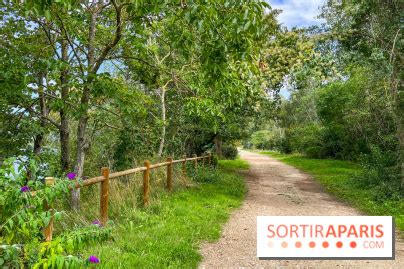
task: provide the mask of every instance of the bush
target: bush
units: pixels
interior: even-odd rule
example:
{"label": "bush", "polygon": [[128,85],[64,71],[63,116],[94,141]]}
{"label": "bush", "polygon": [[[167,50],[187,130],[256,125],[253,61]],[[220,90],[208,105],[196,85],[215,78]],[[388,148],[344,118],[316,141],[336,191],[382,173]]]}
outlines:
{"label": "bush", "polygon": [[366,189],[371,189],[374,196],[373,198],[378,201],[392,200],[396,200],[400,199],[400,171],[396,164],[397,162],[397,154],[390,152],[384,152],[375,146],[371,146],[371,153],[361,156],[361,164],[364,168],[362,173],[354,178],[360,186]]}
{"label": "bush", "polygon": [[222,146],[222,154],[225,159],[229,159],[233,160],[237,158],[238,152],[238,151],[235,145],[234,144],[226,143]]}
{"label": "bush", "polygon": [[212,156],[211,165],[216,168],[218,165],[218,157],[215,155]]}
{"label": "bush", "polygon": [[288,138],[290,142],[290,150],[295,151],[305,154],[309,157],[316,158],[321,158],[325,157],[324,144],[324,128],[316,123],[312,123],[304,126],[299,126],[289,129],[287,133],[288,134]]}
{"label": "bush", "polygon": [[[35,180],[42,177],[38,175],[38,166],[34,160],[29,160],[29,168],[25,167],[13,157],[4,161],[0,169],[0,267],[5,268],[48,268],[55,264],[61,268],[82,268],[89,262],[80,256],[79,252],[83,246],[108,239],[112,228],[92,225],[71,231],[70,230],[54,236],[52,241],[44,242],[44,237],[42,231],[49,223],[51,219],[51,214],[44,204],[54,204],[56,199],[69,193],[69,188],[75,187],[75,181],[67,178],[58,178],[52,186],[43,184],[41,180]],[[63,213],[56,208],[53,210],[55,223],[61,220]]]}
{"label": "bush", "polygon": [[255,132],[251,135],[251,142],[255,148],[265,150],[277,150],[281,151],[284,146],[285,140],[284,132],[282,128],[272,127],[271,130],[263,130]]}
{"label": "bush", "polygon": [[250,140],[246,139],[242,141],[243,148],[245,149],[249,149],[253,148],[253,144]]}
{"label": "bush", "polygon": [[290,138],[288,134],[288,128],[287,130],[286,128],[284,137],[280,140],[280,144],[278,150],[282,153],[288,154],[293,152],[293,150],[290,143]]}
{"label": "bush", "polygon": [[273,149],[271,148],[273,144],[272,141],[272,135],[270,131],[266,130],[262,130],[260,131],[254,132],[251,136],[251,143],[253,144],[255,148],[264,150],[265,149]]}

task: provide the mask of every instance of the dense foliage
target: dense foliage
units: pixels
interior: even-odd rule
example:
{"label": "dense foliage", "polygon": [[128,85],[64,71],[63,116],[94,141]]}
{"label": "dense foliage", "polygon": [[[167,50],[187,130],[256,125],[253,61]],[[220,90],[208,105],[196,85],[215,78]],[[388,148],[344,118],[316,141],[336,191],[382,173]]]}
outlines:
{"label": "dense foliage", "polygon": [[[1,266],[18,267],[79,267],[97,261],[96,257],[81,257],[81,243],[101,241],[107,237],[109,229],[75,224],[67,226],[66,233],[58,233],[52,241],[44,243],[42,230],[50,221],[50,211],[46,210],[45,203],[53,203],[57,197],[61,208],[54,212],[57,221],[67,208],[66,199],[70,194],[70,207],[77,212],[85,201],[80,198],[80,189],[68,189],[72,182],[64,178],[69,171],[81,179],[98,175],[100,167],[107,166],[116,171],[138,166],[146,159],[158,160],[162,158],[197,154],[215,150],[220,157],[235,158],[238,154],[233,142],[247,135],[245,127],[259,112],[261,107],[271,107],[273,102],[268,93],[277,87],[289,68],[271,69],[268,54],[269,50],[278,51],[278,59],[285,58],[291,52],[299,33],[290,34],[279,26],[276,20],[276,14],[264,0],[247,1],[141,1],[125,0],[91,1],[63,0],[55,1],[31,0],[27,1],[3,1],[0,5],[0,85],[2,92],[0,99],[0,161],[3,166],[0,181],[0,221]],[[60,178],[52,188],[43,184],[45,176]],[[21,162],[36,163],[39,169],[27,164],[18,171],[18,177],[13,171]],[[294,50],[295,60],[300,53]]]}
{"label": "dense foliage", "polygon": [[[322,15],[326,22],[322,27],[288,30],[277,23],[278,10],[274,10],[263,0],[237,1],[223,0],[157,1],[135,0],[83,1],[75,0],[28,0],[24,1],[3,1],[0,5],[0,85],[2,92],[0,99],[0,213],[1,266],[17,267],[68,264],[78,266],[97,261],[96,257],[87,260],[79,254],[82,243],[102,240],[108,237],[109,229],[94,226],[65,231],[50,242],[44,243],[41,229],[47,225],[50,215],[43,204],[53,202],[57,197],[65,200],[70,194],[70,207],[76,211],[80,209],[80,189],[68,190],[72,182],[64,178],[69,171],[81,179],[97,175],[101,166],[117,171],[138,166],[146,159],[159,160],[168,156],[176,157],[214,151],[221,158],[236,159],[238,141],[243,139],[245,146],[289,152],[297,151],[316,158],[347,159],[362,162],[366,172],[354,180],[375,192],[378,202],[400,199],[404,188],[404,110],[402,84],[402,15],[399,1],[358,0],[352,1],[328,1],[323,8]],[[44,184],[45,175],[60,178],[55,186],[49,187]],[[282,88],[291,90],[289,99],[282,99],[279,93]],[[198,180],[204,182],[216,176]],[[59,219],[62,210],[54,215]],[[15,172],[22,162],[24,167]]]}
{"label": "dense foliage", "polygon": [[[57,198],[62,198],[69,192],[69,188],[77,183],[67,178],[56,180],[52,186],[44,184],[40,177],[40,171],[32,160],[27,164],[30,169],[26,169],[24,162],[13,159],[8,159],[3,162],[0,172],[0,248],[0,267],[5,268],[79,268],[91,262],[87,257],[82,257],[79,252],[84,246],[108,239],[110,232],[110,228],[102,227],[97,223],[71,230],[61,232],[51,241],[45,243],[43,229],[48,226],[52,217],[56,223],[62,218],[64,212],[57,209],[49,210],[48,205],[54,204]],[[27,181],[27,170],[31,173],[31,180]],[[16,167],[16,163],[21,164]]]}
{"label": "dense foliage", "polygon": [[364,166],[364,173],[360,178],[356,178],[364,188],[373,189],[381,202],[386,199],[399,199],[403,192],[404,158],[403,121],[404,109],[400,79],[403,75],[402,66],[402,18],[399,1],[363,1],[359,0],[340,3],[329,1],[324,5],[322,15],[326,22],[323,26],[306,30],[306,35],[314,44],[314,56],[293,70],[285,83],[290,92],[290,98],[282,100],[277,113],[253,129],[251,139],[245,142],[245,146],[253,146],[259,149],[271,149],[286,153],[299,152],[313,158],[331,158],[358,161]]}
{"label": "dense foliage", "polygon": [[[276,21],[276,15],[264,1],[145,1],[117,0],[92,2],[66,0],[62,1],[21,1],[5,2],[0,5],[1,26],[0,85],[5,93],[0,97],[1,123],[0,159],[20,155],[39,158],[46,166],[48,176],[61,175],[72,170],[81,178],[99,173],[99,167],[107,166],[120,170],[136,166],[146,158],[189,155],[219,148],[223,141],[232,142],[246,135],[242,127],[258,113],[258,108],[271,103],[265,91],[266,80],[262,78],[264,52],[272,39],[280,34],[280,28]],[[71,206],[79,210],[80,190],[72,192]],[[274,47],[282,44],[270,44]]]}

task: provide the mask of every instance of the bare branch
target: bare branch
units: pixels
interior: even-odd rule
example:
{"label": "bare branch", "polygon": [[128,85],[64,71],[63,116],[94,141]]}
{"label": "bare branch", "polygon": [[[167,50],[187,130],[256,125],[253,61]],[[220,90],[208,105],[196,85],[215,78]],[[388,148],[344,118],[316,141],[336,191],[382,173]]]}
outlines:
{"label": "bare branch", "polygon": [[97,59],[94,66],[91,71],[94,73],[96,73],[103,62],[112,48],[114,48],[120,40],[122,36],[122,27],[121,14],[123,5],[118,6],[114,0],[111,1],[115,9],[116,13],[116,28],[114,38],[111,43],[107,44],[102,51],[100,55]]}
{"label": "bare branch", "polygon": [[104,122],[103,124],[108,127],[112,129],[123,130],[123,128],[118,127],[110,125],[110,124]]}
{"label": "bare branch", "polygon": [[165,60],[165,59],[171,55],[171,49],[159,62],[159,64],[162,64]]}
{"label": "bare branch", "polygon": [[391,65],[393,58],[394,53],[395,55],[394,51],[398,35],[401,29],[399,27],[398,29],[394,38],[394,39],[390,55],[390,58],[389,61]]}

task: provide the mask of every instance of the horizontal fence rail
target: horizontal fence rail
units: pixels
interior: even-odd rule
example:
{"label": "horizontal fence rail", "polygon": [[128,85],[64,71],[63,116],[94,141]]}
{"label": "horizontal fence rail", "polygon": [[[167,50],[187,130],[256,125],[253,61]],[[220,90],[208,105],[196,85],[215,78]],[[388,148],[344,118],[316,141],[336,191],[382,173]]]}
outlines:
{"label": "horizontal fence rail", "polygon": [[[208,166],[212,164],[212,156],[210,153],[197,157],[199,156],[194,155],[190,159],[184,156],[183,159],[173,160],[170,156],[165,163],[150,164],[150,161],[146,160],[143,167],[139,167],[122,171],[111,173],[108,167],[101,168],[101,176],[90,178],[76,184],[73,188],[81,188],[99,183],[101,184],[100,191],[100,220],[103,226],[108,222],[109,182],[111,180],[119,177],[131,175],[136,173],[143,172],[143,203],[145,206],[149,203],[150,183],[150,171],[154,169],[166,166],[167,167],[166,180],[167,178],[166,187],[168,191],[172,191],[172,178],[173,164],[182,163],[182,173],[183,183],[185,183],[186,173],[186,163],[192,160],[195,170],[197,167],[200,159],[203,167],[207,161]],[[54,216],[53,215],[53,210],[50,205],[46,204],[45,208],[51,212],[51,219],[47,227],[44,228],[44,236],[46,241],[52,241]],[[44,181],[48,185],[54,185],[54,179],[49,177]],[[35,195],[35,191],[30,194]]]}

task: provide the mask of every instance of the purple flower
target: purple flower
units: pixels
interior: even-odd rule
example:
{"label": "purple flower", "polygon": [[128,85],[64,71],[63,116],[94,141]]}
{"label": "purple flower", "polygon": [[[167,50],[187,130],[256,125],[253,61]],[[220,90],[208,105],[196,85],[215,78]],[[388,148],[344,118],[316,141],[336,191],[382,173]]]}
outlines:
{"label": "purple flower", "polygon": [[24,186],[20,188],[20,191],[23,192],[28,192],[29,191],[29,187],[28,186]]}
{"label": "purple flower", "polygon": [[93,224],[101,227],[102,225],[102,224],[99,220],[95,220],[91,223]]}
{"label": "purple flower", "polygon": [[99,258],[98,258],[95,256],[90,256],[88,259],[89,262],[92,263],[99,263],[100,262]]}
{"label": "purple flower", "polygon": [[74,172],[70,172],[66,175],[69,180],[71,180],[75,179],[76,175]]}

